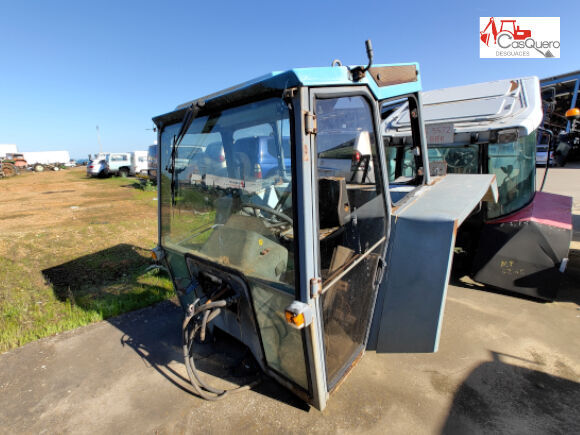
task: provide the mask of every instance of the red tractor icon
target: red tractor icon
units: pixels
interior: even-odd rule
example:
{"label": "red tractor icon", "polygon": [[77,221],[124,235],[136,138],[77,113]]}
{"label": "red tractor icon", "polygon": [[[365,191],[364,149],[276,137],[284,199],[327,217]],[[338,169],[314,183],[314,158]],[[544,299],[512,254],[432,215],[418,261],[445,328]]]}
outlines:
{"label": "red tractor icon", "polygon": [[498,31],[493,17],[491,17],[487,25],[483,31],[480,31],[480,38],[488,47],[489,45],[491,35],[488,31],[491,25],[491,32],[494,38],[494,44],[497,44],[497,39],[499,34],[504,33],[509,33],[513,39],[518,40],[524,40],[531,37],[531,30],[524,30],[520,29],[520,27],[516,25],[516,20],[501,20],[500,30]]}

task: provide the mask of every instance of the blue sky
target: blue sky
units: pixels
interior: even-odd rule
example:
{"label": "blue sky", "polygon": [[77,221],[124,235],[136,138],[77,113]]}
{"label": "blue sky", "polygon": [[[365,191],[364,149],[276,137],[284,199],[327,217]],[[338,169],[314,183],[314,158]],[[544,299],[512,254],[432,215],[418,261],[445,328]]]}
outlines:
{"label": "blue sky", "polygon": [[[449,1],[411,2],[370,1],[360,3],[338,0],[325,2],[309,1],[151,1],[25,1],[0,0],[0,143],[16,143],[21,151],[68,150],[73,157],[80,158],[99,150],[95,126],[99,125],[103,151],[127,151],[144,149],[155,140],[151,117],[171,110],[178,104],[272,71],[299,67],[326,66],[338,57],[345,65],[366,63],[364,41],[372,38],[376,63],[420,62],[425,90],[504,78],[531,75],[544,77],[580,69],[580,49],[577,19],[580,12],[580,1]],[[561,59],[479,59],[479,16],[561,16]]]}

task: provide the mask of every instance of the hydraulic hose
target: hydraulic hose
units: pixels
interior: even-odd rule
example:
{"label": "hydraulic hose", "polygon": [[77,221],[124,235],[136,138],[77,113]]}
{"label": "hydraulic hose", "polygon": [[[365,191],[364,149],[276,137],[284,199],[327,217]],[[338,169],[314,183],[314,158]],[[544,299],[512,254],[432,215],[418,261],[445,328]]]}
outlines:
{"label": "hydraulic hose", "polygon": [[[200,340],[205,341],[207,325],[221,313],[221,309],[237,301],[238,297],[231,297],[226,299],[211,302],[211,300],[202,305],[197,306],[198,300],[189,306],[182,325],[183,349],[184,359],[190,382],[196,394],[206,400],[213,401],[226,397],[228,394],[248,390],[259,383],[261,379],[256,379],[248,384],[231,389],[220,389],[211,387],[202,380],[195,365],[195,363],[192,353],[195,337],[199,332]],[[190,331],[190,324],[194,321]],[[201,317],[201,324],[199,321]]]}

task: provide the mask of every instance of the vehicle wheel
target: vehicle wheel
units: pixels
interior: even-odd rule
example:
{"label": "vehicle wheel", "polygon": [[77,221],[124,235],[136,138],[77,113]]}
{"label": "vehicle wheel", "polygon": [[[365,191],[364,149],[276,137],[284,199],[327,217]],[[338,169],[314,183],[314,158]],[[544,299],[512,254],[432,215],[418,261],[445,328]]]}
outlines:
{"label": "vehicle wheel", "polygon": [[120,177],[125,178],[127,177],[129,172],[127,168],[120,168],[118,173]]}
{"label": "vehicle wheel", "polygon": [[60,167],[56,166],[55,165],[52,169],[54,170],[52,171],[59,171],[60,169]]}
{"label": "vehicle wheel", "polygon": [[5,163],[1,165],[0,170],[0,171],[4,177],[10,177],[16,175],[17,175],[17,170],[15,166],[9,163]]}
{"label": "vehicle wheel", "polygon": [[42,164],[41,164],[38,163],[33,165],[33,170],[36,172],[43,172],[45,168]]}

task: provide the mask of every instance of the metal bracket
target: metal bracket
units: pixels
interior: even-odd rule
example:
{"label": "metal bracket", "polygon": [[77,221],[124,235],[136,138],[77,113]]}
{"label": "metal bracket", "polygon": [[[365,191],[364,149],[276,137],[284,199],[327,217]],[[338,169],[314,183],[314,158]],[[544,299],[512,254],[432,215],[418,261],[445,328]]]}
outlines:
{"label": "metal bracket", "polygon": [[312,278],[310,281],[310,287],[311,297],[314,298],[318,296],[322,291],[322,282],[321,278]]}
{"label": "metal bracket", "polygon": [[297,88],[288,88],[290,89],[285,89],[283,93],[282,98],[287,102],[290,100],[294,99],[297,93]]}
{"label": "metal bracket", "polygon": [[317,121],[316,116],[314,113],[310,112],[305,112],[305,130],[306,134],[317,134]]}

